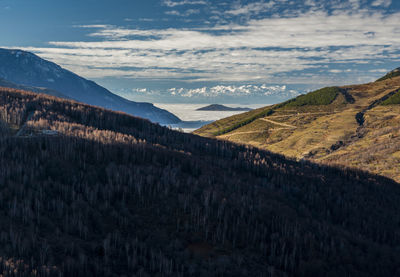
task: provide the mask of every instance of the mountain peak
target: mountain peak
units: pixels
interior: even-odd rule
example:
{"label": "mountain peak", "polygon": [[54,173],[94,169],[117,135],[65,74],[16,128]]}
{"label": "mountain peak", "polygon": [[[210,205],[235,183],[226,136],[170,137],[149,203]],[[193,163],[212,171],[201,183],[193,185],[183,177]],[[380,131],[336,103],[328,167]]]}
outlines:
{"label": "mountain peak", "polygon": [[197,111],[247,111],[251,110],[250,108],[240,107],[230,107],[219,104],[213,104],[197,109]]}

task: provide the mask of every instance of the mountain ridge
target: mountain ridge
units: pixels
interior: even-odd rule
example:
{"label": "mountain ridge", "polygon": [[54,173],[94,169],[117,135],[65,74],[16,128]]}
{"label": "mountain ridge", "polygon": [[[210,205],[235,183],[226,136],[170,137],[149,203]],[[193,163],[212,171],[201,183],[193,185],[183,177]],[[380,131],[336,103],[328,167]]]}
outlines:
{"label": "mountain ridge", "polygon": [[384,76],[378,79],[377,81],[381,81],[393,78],[394,77],[400,76],[400,67],[399,67],[395,69],[390,72]]}
{"label": "mountain ridge", "polygon": [[[400,76],[393,76],[395,70],[384,76],[391,76],[366,84],[326,88],[315,91],[289,100],[282,103],[262,108],[223,119],[202,127],[194,132],[199,135],[227,140],[239,143],[245,143],[298,159],[309,159],[315,162],[348,166],[367,169],[376,174],[382,174],[400,182],[400,171],[396,166],[399,162],[400,141],[398,141],[398,122],[400,111],[399,105],[394,104],[399,102]],[[318,97],[325,100],[313,106],[312,101],[317,101]]]}
{"label": "mountain ridge", "polygon": [[133,115],[149,119],[155,122],[166,124],[179,123],[180,119],[167,111],[156,107],[150,103],[143,103],[131,101],[114,94],[105,88],[100,86],[94,82],[83,78],[72,72],[63,68],[55,63],[45,60],[32,53],[21,50],[0,48],[0,77],[10,82],[28,87],[38,87],[45,88],[57,91],[64,95],[75,100],[93,105],[99,106],[114,110],[126,112]]}

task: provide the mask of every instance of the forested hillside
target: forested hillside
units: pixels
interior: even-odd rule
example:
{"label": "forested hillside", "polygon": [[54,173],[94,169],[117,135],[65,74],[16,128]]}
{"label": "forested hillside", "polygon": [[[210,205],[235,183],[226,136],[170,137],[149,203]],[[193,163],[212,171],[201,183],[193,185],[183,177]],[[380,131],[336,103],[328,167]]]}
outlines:
{"label": "forested hillside", "polygon": [[321,89],[296,97],[285,102],[219,120],[202,127],[193,133],[203,136],[213,137],[238,143],[248,144],[293,158],[300,160],[305,159],[320,163],[358,168],[389,177],[399,182],[400,178],[400,69],[396,69],[376,81],[366,84],[337,87],[329,87]]}
{"label": "forested hillside", "polygon": [[317,165],[307,161],[298,162],[249,146],[177,132],[129,115],[53,97],[10,89],[0,89],[0,276],[7,276],[306,276],[400,276],[400,186],[390,179],[363,172]]}

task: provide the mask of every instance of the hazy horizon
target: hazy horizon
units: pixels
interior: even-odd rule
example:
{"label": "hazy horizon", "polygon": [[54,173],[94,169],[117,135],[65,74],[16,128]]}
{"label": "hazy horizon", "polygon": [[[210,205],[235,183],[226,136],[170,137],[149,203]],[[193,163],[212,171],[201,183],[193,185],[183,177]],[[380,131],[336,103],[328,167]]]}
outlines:
{"label": "hazy horizon", "polygon": [[[170,126],[175,129],[181,129],[185,132],[191,132],[207,124],[217,120],[238,114],[245,112],[243,111],[211,111],[203,110],[199,111],[198,109],[207,106],[208,104],[203,104],[199,103],[195,104],[181,103],[153,103],[157,107],[169,111],[182,120],[182,122],[175,124],[165,124]],[[244,107],[254,109],[262,107],[272,105],[270,104],[237,104],[221,103],[217,103],[229,107]],[[215,103],[209,103],[214,105]]]}

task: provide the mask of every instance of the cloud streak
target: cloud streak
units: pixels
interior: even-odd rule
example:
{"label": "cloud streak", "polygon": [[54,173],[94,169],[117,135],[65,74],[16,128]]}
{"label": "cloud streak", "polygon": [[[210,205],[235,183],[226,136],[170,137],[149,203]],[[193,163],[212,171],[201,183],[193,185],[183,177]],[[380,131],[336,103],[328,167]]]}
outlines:
{"label": "cloud streak", "polygon": [[187,5],[206,5],[207,3],[206,1],[198,0],[188,0],[178,1],[166,0],[162,3],[166,6],[169,7],[173,7]]}
{"label": "cloud streak", "polygon": [[237,15],[243,15],[258,14],[270,9],[275,6],[275,2],[274,1],[270,1],[268,2],[260,2],[250,3],[246,5],[235,5],[234,8],[225,12],[226,14]]}
{"label": "cloud streak", "polygon": [[[115,49],[145,49],[168,50],[200,50],[215,49],[260,48],[272,47],[287,48],[311,48],[341,46],[382,45],[400,45],[399,13],[385,15],[380,13],[370,14],[349,14],[345,13],[330,15],[324,12],[316,12],[314,13],[307,13],[297,17],[287,18],[271,18],[249,21],[246,26],[238,25],[229,25],[226,32],[216,34],[212,32],[219,30],[224,26],[219,26],[201,31],[188,29],[141,30],[133,29],[125,29],[109,26],[89,35],[106,39],[127,38],[123,40],[115,40],[91,42],[66,42],[54,41],[49,44],[61,47]],[[132,36],[142,36],[153,37],[149,39],[128,39]]]}
{"label": "cloud streak", "polygon": [[170,15],[185,17],[191,16],[191,15],[195,14],[199,14],[200,12],[200,10],[196,9],[189,9],[184,12],[182,12],[175,10],[165,12],[165,14]]}
{"label": "cloud streak", "polygon": [[388,7],[391,5],[392,1],[393,0],[377,0],[373,2],[372,5],[373,6],[377,7],[381,6]]}

